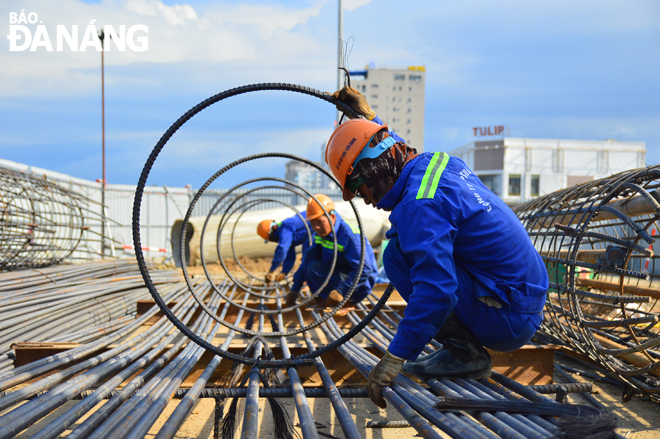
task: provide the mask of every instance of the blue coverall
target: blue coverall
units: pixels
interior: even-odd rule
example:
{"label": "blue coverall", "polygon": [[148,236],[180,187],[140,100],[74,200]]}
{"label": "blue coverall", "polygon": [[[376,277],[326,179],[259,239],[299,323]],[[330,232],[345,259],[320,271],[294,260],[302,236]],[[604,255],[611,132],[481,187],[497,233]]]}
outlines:
{"label": "blue coverall", "polygon": [[[393,226],[387,234],[390,241],[383,256],[386,274],[407,303],[405,314],[389,347],[391,354],[414,361],[429,341],[440,329],[451,311],[485,347],[500,351],[514,350],[528,342],[540,325],[548,284],[547,272],[543,262],[518,218],[504,202],[483,185],[462,160],[439,153],[422,153],[406,165],[394,185],[376,206],[391,211],[390,220]],[[494,298],[501,308],[489,306],[478,299],[484,296]]]}
{"label": "blue coverall", "polygon": [[[282,273],[288,274],[294,266],[296,257],[295,247],[302,244],[302,255],[310,247],[309,240],[308,229],[298,215],[295,215],[286,219],[279,223],[277,228],[273,233],[273,237],[277,240],[278,244],[274,253],[270,271],[274,271],[282,264]],[[306,212],[301,212],[301,216],[306,219]]]}
{"label": "blue coverall", "polygon": [[[344,221],[338,213],[334,212],[336,219],[334,229],[337,236],[337,259],[334,271],[328,283],[318,296],[325,299],[332,290],[336,290],[343,296],[348,292],[356,276],[360,261],[361,243],[361,236],[358,227]],[[305,281],[312,293],[316,292],[326,278],[332,263],[334,252],[334,243],[332,233],[324,238],[314,234],[314,243],[304,254],[301,265],[294,275],[291,291],[300,291]],[[365,261],[363,270],[357,286],[349,300],[354,303],[358,303],[366,297],[374,286],[377,275],[377,265],[373,250],[368,240],[365,239]]]}

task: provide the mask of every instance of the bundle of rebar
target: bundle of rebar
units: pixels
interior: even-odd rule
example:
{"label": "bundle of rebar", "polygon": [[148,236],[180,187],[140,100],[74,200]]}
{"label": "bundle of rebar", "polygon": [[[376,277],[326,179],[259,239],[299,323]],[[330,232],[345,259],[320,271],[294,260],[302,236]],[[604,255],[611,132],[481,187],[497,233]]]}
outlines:
{"label": "bundle of rebar", "polygon": [[[23,342],[59,342],[84,343],[98,339],[106,333],[125,327],[135,318],[137,300],[149,299],[149,294],[144,285],[135,261],[121,260],[110,262],[99,262],[80,265],[60,265],[37,270],[32,269],[0,274],[0,372],[13,368],[14,345]],[[162,272],[156,273],[155,280],[160,284],[182,279],[178,273]]]}
{"label": "bundle of rebar", "polygon": [[[287,378],[271,389],[258,389],[268,369],[259,364],[260,356],[277,348],[287,358],[296,341],[286,337],[260,338],[253,346],[254,364],[246,369],[243,386],[233,387],[222,393],[206,387],[223,358],[218,355],[212,358],[190,388],[181,393],[181,384],[201,359],[204,349],[181,335],[167,318],[157,316],[158,308],[154,308],[125,322],[118,318],[97,337],[84,341],[66,351],[0,373],[0,438],[14,437],[29,427],[31,438],[55,438],[68,430],[68,438],[141,438],[149,432],[159,439],[173,438],[201,396],[216,397],[217,409],[223,407],[225,398],[236,397],[245,403],[241,423],[241,438],[256,438],[264,415],[259,409],[260,398],[293,397],[302,438],[318,438],[320,433],[312,413],[309,398],[329,398],[344,436],[351,439],[363,437],[344,398],[364,397],[364,389],[339,389],[333,381],[321,357],[313,358],[313,364],[322,381],[322,389],[304,389],[295,366],[285,367]],[[562,431],[561,404],[494,372],[490,379],[472,380],[429,380],[422,386],[401,374],[384,392],[384,397],[423,438],[441,438],[439,430],[453,438],[550,438],[559,436]],[[187,284],[179,281],[159,285],[175,316],[207,340],[221,343],[224,350],[241,338],[241,334],[215,322],[208,313],[199,313],[200,306],[188,292]],[[402,316],[388,307],[362,332],[379,350],[384,351]],[[257,331],[265,332],[268,322],[277,328],[304,324],[306,311],[299,308],[295,310],[296,322],[285,322],[280,312],[272,322],[261,314],[239,312],[232,321],[244,331],[255,324]],[[337,349],[355,369],[366,376],[379,359],[354,341],[350,340]],[[491,404],[490,408],[468,413],[460,409],[439,412],[433,406],[443,400],[439,396]],[[196,291],[221,318],[226,318],[231,305],[202,282],[194,285]],[[228,296],[246,305],[250,295],[240,291],[232,282],[226,280],[216,285]],[[333,318],[320,324],[319,328],[330,339],[341,338],[344,332]],[[355,325],[378,299],[372,294],[364,305],[348,315]],[[313,352],[319,345],[310,330],[299,335],[308,351]],[[529,409],[528,402],[544,402],[543,409],[556,407],[556,412],[516,412]],[[157,422],[167,404],[175,397],[179,398],[175,409],[162,422]],[[79,286],[83,290],[89,285],[99,286],[93,278]],[[218,418],[215,437],[220,437],[221,424]],[[425,350],[429,354],[438,345],[434,343]],[[224,417],[239,415],[229,409]],[[151,269],[151,275],[157,280],[159,272]],[[313,318],[318,321],[322,315],[312,312]],[[47,416],[57,409],[56,416]]]}
{"label": "bundle of rebar", "polygon": [[514,210],[525,226],[534,244],[546,263],[550,284],[542,329],[556,340],[591,358],[637,392],[660,393],[660,330],[658,326],[660,290],[660,270],[653,248],[660,217],[660,166],[629,171],[555,192],[518,206]]}
{"label": "bundle of rebar", "polygon": [[[56,264],[66,259],[90,259],[98,254],[102,218],[100,205],[92,200],[82,195],[82,191],[75,190],[76,185],[71,184],[71,190],[52,180],[0,167],[0,271],[34,267],[42,267]],[[92,227],[98,230],[95,234]]]}

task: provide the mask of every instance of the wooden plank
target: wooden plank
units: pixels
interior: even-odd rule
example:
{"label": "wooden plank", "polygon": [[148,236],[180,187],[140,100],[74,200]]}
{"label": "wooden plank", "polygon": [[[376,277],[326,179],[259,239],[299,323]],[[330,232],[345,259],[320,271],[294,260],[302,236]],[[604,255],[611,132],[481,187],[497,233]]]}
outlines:
{"label": "wooden plank", "polygon": [[22,342],[12,344],[10,348],[14,349],[16,357],[14,361],[14,367],[19,367],[47,357],[53,355],[78,347],[79,343],[61,343]]}
{"label": "wooden plank", "polygon": [[557,347],[552,345],[538,347],[536,346],[526,345],[519,349],[511,352],[503,352],[489,351],[493,359],[493,370],[494,370],[524,385],[540,385],[553,383],[554,363],[554,353]]}

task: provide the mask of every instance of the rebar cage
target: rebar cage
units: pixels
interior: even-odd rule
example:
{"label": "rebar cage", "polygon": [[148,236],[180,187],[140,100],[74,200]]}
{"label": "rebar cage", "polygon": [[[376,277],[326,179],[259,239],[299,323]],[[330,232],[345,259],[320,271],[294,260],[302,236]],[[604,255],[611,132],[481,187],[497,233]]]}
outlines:
{"label": "rebar cage", "polygon": [[546,263],[550,281],[542,330],[602,365],[634,389],[655,394],[660,391],[658,372],[660,368],[660,334],[657,326],[660,294],[660,266],[656,266],[653,246],[660,216],[659,165],[625,172],[565,189],[517,206],[514,210],[527,229],[532,241]]}

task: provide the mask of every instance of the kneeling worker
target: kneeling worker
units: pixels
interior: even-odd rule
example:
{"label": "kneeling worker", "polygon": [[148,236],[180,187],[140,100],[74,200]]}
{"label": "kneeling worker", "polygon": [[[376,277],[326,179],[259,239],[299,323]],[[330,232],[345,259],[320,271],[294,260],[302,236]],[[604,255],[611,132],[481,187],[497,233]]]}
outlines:
{"label": "kneeling worker", "polygon": [[[337,258],[334,270],[327,284],[317,298],[316,308],[335,307],[349,290],[356,276],[360,262],[361,248],[361,237],[359,229],[355,226],[344,221],[338,213],[334,211],[335,206],[333,201],[327,196],[321,193],[314,196],[323,204],[322,208],[313,198],[309,199],[306,210],[307,218],[310,223],[315,234],[313,244],[304,254],[301,265],[294,275],[293,282],[291,289],[286,298],[286,306],[292,306],[298,297],[300,290],[305,282],[313,293],[321,286],[327,276],[332,264],[334,253],[334,243],[332,235],[333,228],[336,235],[337,247]],[[365,260],[363,270],[356,287],[349,300],[342,311],[346,312],[366,297],[373,287],[377,276],[377,265],[373,250],[368,240],[365,239]],[[323,211],[324,207],[330,217],[330,222]]]}
{"label": "kneeling worker", "polygon": [[[272,263],[269,271],[265,276],[265,282],[282,281],[294,266],[296,257],[296,247],[302,244],[302,255],[309,247],[309,235],[305,224],[306,212],[301,212],[302,220],[297,214],[278,223],[275,220],[267,219],[260,222],[257,228],[257,233],[267,242],[277,242],[278,245],[274,253]],[[281,272],[275,276],[275,270],[282,264]]]}
{"label": "kneeling worker", "polygon": [[[384,357],[370,372],[367,389],[372,400],[381,408],[386,405],[380,391],[402,371],[423,378],[477,378],[490,375],[492,360],[485,348],[505,352],[518,349],[530,340],[541,324],[548,285],[548,275],[543,262],[518,218],[502,200],[487,188],[463,161],[441,152],[417,154],[414,148],[388,134],[387,126],[380,123],[362,95],[354,89],[345,88],[335,93],[335,98],[342,100],[368,119],[353,119],[339,126],[329,139],[325,160],[343,188],[343,199],[349,200],[356,196],[363,198],[365,203],[390,212],[392,227],[386,235],[390,240],[384,254],[384,264],[387,275],[407,304],[403,317]],[[443,346],[431,355],[415,361],[432,337]]]}

